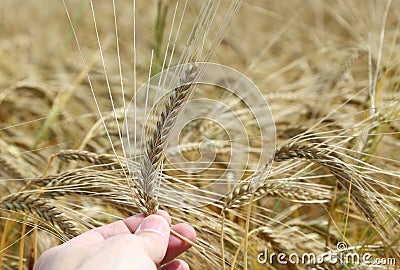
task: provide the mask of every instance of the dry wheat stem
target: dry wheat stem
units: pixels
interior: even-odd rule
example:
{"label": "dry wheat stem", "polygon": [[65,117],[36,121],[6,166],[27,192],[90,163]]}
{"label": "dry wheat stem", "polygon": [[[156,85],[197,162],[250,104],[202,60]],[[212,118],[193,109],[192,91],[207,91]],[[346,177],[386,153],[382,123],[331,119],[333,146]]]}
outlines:
{"label": "dry wheat stem", "polygon": [[371,127],[368,128],[367,136],[366,137],[365,142],[361,151],[363,154],[361,158],[360,158],[362,162],[366,162],[370,159],[370,155],[374,150],[375,145],[376,147],[376,141],[380,139],[378,135],[380,135],[379,130],[382,126],[382,123],[385,123],[386,120],[384,116],[383,116],[378,112],[372,117],[371,118]]}

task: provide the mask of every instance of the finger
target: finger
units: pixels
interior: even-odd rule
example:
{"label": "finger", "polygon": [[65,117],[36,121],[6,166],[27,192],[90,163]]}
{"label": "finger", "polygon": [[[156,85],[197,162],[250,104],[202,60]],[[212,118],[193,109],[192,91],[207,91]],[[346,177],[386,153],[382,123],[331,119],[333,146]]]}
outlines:
{"label": "finger", "polygon": [[[101,227],[90,230],[74,238],[63,244],[63,246],[68,245],[73,245],[86,246],[94,244],[116,235],[134,233],[138,227],[145,217],[145,214],[138,214],[128,218],[105,225]],[[163,217],[170,225],[171,218],[167,212],[162,210],[158,210],[157,214]]]}
{"label": "finger", "polygon": [[[66,242],[62,246],[74,245],[81,246],[88,246],[102,241],[112,236],[123,234],[129,234],[131,233],[129,229],[122,220],[109,224],[105,225],[101,227],[90,230]],[[140,223],[144,218],[137,215],[132,217]]]}
{"label": "finger", "polygon": [[185,261],[177,259],[172,261],[160,268],[158,269],[161,270],[189,270],[189,266],[188,265]]}
{"label": "finger", "polygon": [[[190,244],[171,234],[169,239],[168,248],[165,256],[162,262],[162,263],[166,263],[172,260],[179,255],[191,247],[191,245]],[[183,223],[175,225],[171,227],[171,229],[185,237],[194,242],[196,241],[196,233],[194,229],[190,225]]]}
{"label": "finger", "polygon": [[[125,219],[123,221],[128,229],[129,229],[131,233],[135,233],[135,232],[145,217],[145,215],[144,214],[140,214],[138,215],[132,216]],[[162,210],[158,210],[157,213],[157,215],[159,215],[163,217],[168,223],[170,226],[171,222],[171,218],[169,214],[166,211]]]}
{"label": "finger", "polygon": [[162,217],[158,215],[150,215],[144,219],[137,229],[135,233],[136,238],[135,241],[138,241],[141,248],[148,257],[157,265],[159,265],[165,256],[168,246],[170,235],[170,228],[168,222]]}

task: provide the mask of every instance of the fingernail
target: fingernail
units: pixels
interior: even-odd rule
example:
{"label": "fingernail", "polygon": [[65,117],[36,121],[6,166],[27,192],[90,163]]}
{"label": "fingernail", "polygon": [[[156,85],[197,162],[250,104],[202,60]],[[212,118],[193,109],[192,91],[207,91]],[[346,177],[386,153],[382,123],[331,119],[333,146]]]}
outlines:
{"label": "fingernail", "polygon": [[145,218],[140,225],[137,230],[136,233],[145,232],[150,232],[159,234],[163,236],[164,235],[169,231],[166,230],[170,229],[166,226],[166,222],[162,217],[153,215]]}

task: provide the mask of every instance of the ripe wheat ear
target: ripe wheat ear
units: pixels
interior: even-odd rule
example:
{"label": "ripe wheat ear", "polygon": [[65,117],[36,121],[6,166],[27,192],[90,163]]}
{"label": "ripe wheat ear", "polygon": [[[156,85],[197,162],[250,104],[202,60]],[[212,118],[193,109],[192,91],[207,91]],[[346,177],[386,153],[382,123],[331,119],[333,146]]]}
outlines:
{"label": "ripe wheat ear", "polygon": [[293,159],[303,159],[312,161],[328,169],[338,181],[349,193],[349,198],[364,216],[372,225],[380,235],[384,242],[395,256],[400,258],[400,254],[396,242],[397,237],[394,228],[398,227],[398,221],[393,213],[379,213],[383,210],[374,206],[374,201],[369,200],[367,193],[368,193],[363,184],[364,178],[354,169],[350,168],[347,164],[334,154],[330,154],[326,153],[326,149],[319,149],[318,147],[307,145],[303,145],[295,142],[291,142],[276,148],[274,160],[278,162]]}
{"label": "ripe wheat ear", "polygon": [[191,68],[185,71],[184,77],[181,80],[178,87],[174,88],[168,100],[159,117],[155,128],[148,141],[147,142],[142,162],[141,162],[140,167],[136,174],[137,178],[137,183],[135,190],[137,194],[140,210],[147,215],[157,213],[158,207],[158,202],[155,196],[155,187],[158,180],[159,170],[162,160],[163,154],[163,150],[166,144],[166,140],[175,122],[179,112],[190,94],[192,87],[192,81],[195,75],[194,66],[191,66]]}
{"label": "ripe wheat ear", "polygon": [[48,202],[32,193],[15,193],[8,196],[1,201],[1,208],[5,210],[13,211],[18,212],[23,212],[33,216],[37,218],[45,224],[49,224],[54,226],[49,226],[50,229],[59,228],[60,229],[59,234],[64,236],[68,239],[78,236],[80,232],[71,220],[66,216],[59,210]]}

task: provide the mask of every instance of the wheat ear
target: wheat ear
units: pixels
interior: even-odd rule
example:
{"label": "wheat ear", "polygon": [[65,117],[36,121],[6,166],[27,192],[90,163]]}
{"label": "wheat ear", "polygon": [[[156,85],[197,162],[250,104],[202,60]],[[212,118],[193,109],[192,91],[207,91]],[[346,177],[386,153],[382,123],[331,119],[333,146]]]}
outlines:
{"label": "wheat ear", "polygon": [[349,193],[349,198],[376,230],[380,235],[383,241],[387,244],[394,255],[398,257],[400,256],[396,246],[391,242],[398,238],[393,231],[392,225],[389,224],[387,218],[376,209],[371,202],[368,201],[366,197],[367,190],[363,190],[361,185],[364,179],[357,171],[353,170],[344,162],[338,157],[324,153],[323,149],[314,146],[302,145],[301,144],[292,142],[277,148],[275,152],[275,156],[274,160],[278,162],[297,158],[310,160],[328,169],[331,173],[338,181]]}
{"label": "wheat ear", "polygon": [[155,196],[155,187],[159,173],[158,170],[162,160],[162,154],[166,141],[171,129],[175,123],[177,117],[180,110],[190,94],[192,87],[192,83],[194,76],[194,65],[185,72],[183,79],[180,82],[178,87],[174,88],[168,100],[159,117],[155,128],[146,144],[144,155],[138,171],[137,172],[137,183],[136,190],[138,197],[139,207],[142,212],[149,215],[157,212],[158,208],[158,202]]}
{"label": "wheat ear", "polygon": [[373,221],[376,217],[376,213],[372,210],[371,206],[364,197],[363,192],[359,185],[356,184],[352,185],[350,191],[350,183],[355,181],[358,176],[354,171],[349,169],[343,161],[337,157],[324,153],[316,147],[294,143],[289,143],[276,148],[274,161],[279,162],[297,158],[310,160],[319,164],[328,169],[344,188],[351,192],[351,198],[355,204],[366,217],[369,221]]}
{"label": "wheat ear", "polygon": [[47,171],[51,164],[54,158],[56,157],[65,162],[74,161],[81,161],[86,162],[90,164],[100,165],[100,167],[106,170],[115,170],[122,169],[121,165],[119,164],[118,160],[114,155],[104,154],[97,154],[92,152],[80,150],[68,149],[70,150],[64,150],[57,153],[53,155],[50,159],[49,163],[44,171]]}
{"label": "wheat ear", "polygon": [[1,208],[5,210],[28,213],[40,218],[42,221],[47,222],[60,229],[63,233],[68,239],[72,238],[80,234],[79,230],[75,226],[65,215],[54,206],[50,205],[47,201],[34,196],[30,193],[24,193],[15,193],[8,196],[1,201]]}
{"label": "wheat ear", "polygon": [[248,199],[254,194],[255,201],[256,200],[264,196],[271,197],[281,198],[294,201],[329,201],[332,197],[331,192],[327,191],[317,190],[313,190],[308,187],[304,183],[300,183],[289,181],[267,181],[253,192],[251,192],[251,185],[248,181],[245,184],[239,185],[226,197],[225,208],[233,209],[248,203]]}

